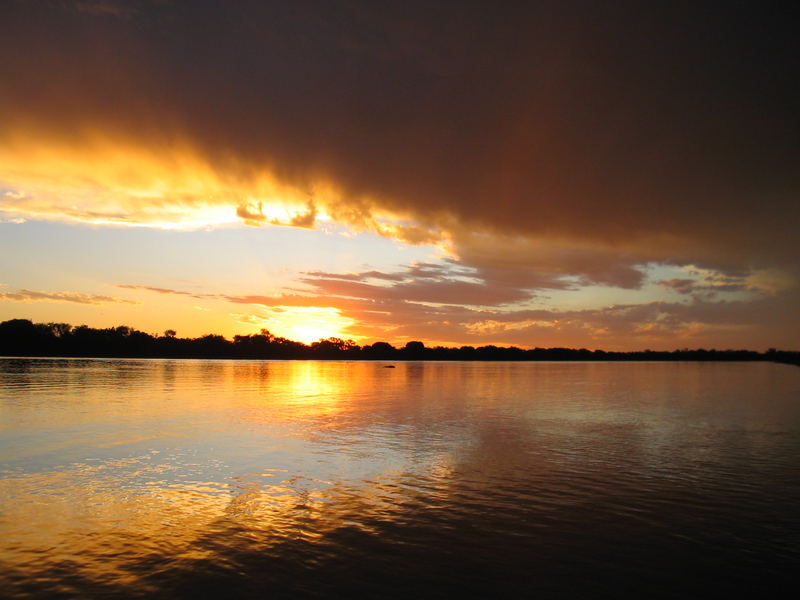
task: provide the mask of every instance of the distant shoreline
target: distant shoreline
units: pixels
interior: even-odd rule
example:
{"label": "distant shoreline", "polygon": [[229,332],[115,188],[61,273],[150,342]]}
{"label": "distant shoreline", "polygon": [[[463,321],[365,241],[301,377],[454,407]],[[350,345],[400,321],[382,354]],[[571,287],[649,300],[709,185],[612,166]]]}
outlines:
{"label": "distant shoreline", "polygon": [[235,335],[232,341],[214,333],[197,338],[179,338],[171,329],[158,337],[126,326],[102,329],[58,323],[34,323],[23,318],[0,322],[0,357],[17,358],[146,358],[169,359],[233,359],[403,361],[427,360],[444,361],[572,361],[576,362],[619,361],[636,362],[647,361],[670,362],[773,362],[800,366],[800,352],[773,349],[763,352],[749,350],[681,349],[670,351],[645,350],[628,352],[564,348],[522,348],[493,346],[427,347],[421,342],[412,340],[399,349],[383,341],[361,346],[350,340],[328,338],[309,345],[273,335],[266,330],[254,335]]}
{"label": "distant shoreline", "polygon": [[674,358],[666,359],[644,358],[598,358],[576,359],[468,359],[454,358],[450,359],[426,358],[391,358],[387,359],[342,357],[334,358],[297,357],[293,358],[255,357],[239,357],[161,356],[126,356],[48,355],[22,355],[0,354],[0,360],[170,360],[186,360],[255,361],[296,361],[384,363],[389,362],[399,363],[420,362],[516,362],[524,363],[549,362],[598,363],[604,362],[623,363],[646,363],[650,362],[673,363],[685,362],[698,363],[762,363],[783,364],[800,367],[800,359],[785,360],[764,358],[760,359],[696,359]]}

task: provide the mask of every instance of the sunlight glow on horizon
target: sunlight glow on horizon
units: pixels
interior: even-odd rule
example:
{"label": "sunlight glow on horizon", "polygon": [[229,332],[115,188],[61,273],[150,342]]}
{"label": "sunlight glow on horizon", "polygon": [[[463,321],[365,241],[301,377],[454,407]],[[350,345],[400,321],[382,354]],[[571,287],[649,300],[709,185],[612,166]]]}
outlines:
{"label": "sunlight glow on horizon", "polygon": [[355,324],[355,320],[342,315],[339,309],[331,307],[313,307],[275,306],[265,310],[266,316],[247,314],[237,314],[233,315],[239,322],[254,326],[255,330],[268,329],[273,335],[308,344],[331,337],[348,338],[357,340],[364,337],[345,333],[347,329]]}

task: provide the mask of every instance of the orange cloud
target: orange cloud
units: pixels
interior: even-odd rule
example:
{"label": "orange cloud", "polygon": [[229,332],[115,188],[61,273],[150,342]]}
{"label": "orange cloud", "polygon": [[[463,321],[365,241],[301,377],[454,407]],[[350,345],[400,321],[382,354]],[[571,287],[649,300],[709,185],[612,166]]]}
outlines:
{"label": "orange cloud", "polygon": [[[340,337],[353,337],[366,342],[380,340],[401,344],[412,339],[421,339],[430,344],[462,345],[511,344],[524,347],[541,346],[584,346],[614,349],[651,348],[671,349],[677,346],[742,347],[757,344],[765,348],[772,345],[792,347],[797,331],[796,322],[783,322],[783,316],[794,307],[792,295],[763,295],[745,300],[713,300],[706,294],[693,296],[689,302],[654,301],[637,303],[621,303],[598,308],[575,310],[504,305],[503,296],[508,290],[481,296],[470,294],[441,297],[451,275],[443,266],[420,264],[396,273],[369,271],[339,275],[315,272],[305,280],[315,288],[305,293],[268,295],[198,294],[176,290],[125,285],[120,287],[224,301],[254,308],[235,314],[239,322],[272,330],[280,335],[305,339],[327,336],[323,332]],[[325,323],[311,331],[292,331],[317,316],[326,316]],[[362,280],[383,281],[384,285],[368,284]],[[414,279],[410,273],[421,273],[421,279]],[[488,304],[474,305],[479,298]]]}
{"label": "orange cloud", "polygon": [[46,292],[21,289],[16,292],[4,292],[0,291],[0,300],[23,302],[32,301],[67,302],[82,304],[92,304],[115,303],[138,304],[137,302],[127,299],[109,296],[65,291],[63,292]]}

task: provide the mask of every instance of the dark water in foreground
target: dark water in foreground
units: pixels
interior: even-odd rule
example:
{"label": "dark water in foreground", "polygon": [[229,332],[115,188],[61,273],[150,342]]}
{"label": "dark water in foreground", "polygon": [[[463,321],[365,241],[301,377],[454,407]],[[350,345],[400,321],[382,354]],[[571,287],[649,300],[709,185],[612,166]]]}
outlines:
{"label": "dark water in foreground", "polygon": [[572,598],[580,597],[707,598],[711,593],[768,594],[792,583],[800,557],[800,368],[764,363],[400,363],[392,370],[373,363],[0,359],[0,598],[64,598],[373,597],[378,598],[489,597]]}

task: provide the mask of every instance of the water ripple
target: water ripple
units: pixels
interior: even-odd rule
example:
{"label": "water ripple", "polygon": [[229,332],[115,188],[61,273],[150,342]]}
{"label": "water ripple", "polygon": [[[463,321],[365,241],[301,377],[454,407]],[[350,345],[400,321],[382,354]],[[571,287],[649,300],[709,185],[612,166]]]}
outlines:
{"label": "water ripple", "polygon": [[0,594],[5,598],[350,597],[617,597],[624,595],[672,598],[758,590],[762,595],[792,581],[800,549],[800,372],[777,365],[405,363],[388,373],[366,363],[70,360],[14,360],[0,360]]}

